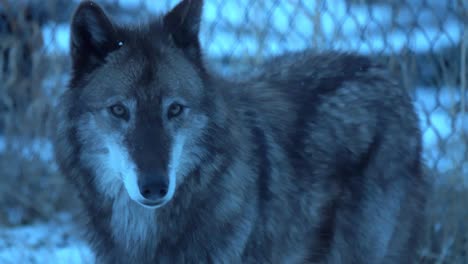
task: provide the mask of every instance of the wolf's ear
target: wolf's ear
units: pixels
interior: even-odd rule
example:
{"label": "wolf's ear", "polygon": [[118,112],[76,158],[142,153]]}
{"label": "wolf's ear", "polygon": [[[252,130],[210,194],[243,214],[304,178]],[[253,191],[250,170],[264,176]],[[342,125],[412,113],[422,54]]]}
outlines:
{"label": "wolf's ear", "polygon": [[203,4],[203,0],[183,0],[168,13],[164,17],[164,25],[170,33],[176,45],[180,48],[189,50],[191,52],[199,52],[200,45],[198,37],[200,26]]}
{"label": "wolf's ear", "polygon": [[119,47],[114,26],[101,8],[95,3],[91,1],[86,1],[81,3],[75,12],[72,20],[71,29],[71,40],[70,47],[74,71],[91,69],[103,61],[107,54]]}

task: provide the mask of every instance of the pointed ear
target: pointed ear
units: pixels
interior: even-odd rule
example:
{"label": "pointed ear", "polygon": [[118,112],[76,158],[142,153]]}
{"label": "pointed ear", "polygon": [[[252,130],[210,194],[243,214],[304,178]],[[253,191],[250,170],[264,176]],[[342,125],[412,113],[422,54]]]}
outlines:
{"label": "pointed ear", "polygon": [[186,49],[196,49],[197,53],[199,50],[199,39],[198,37],[201,19],[203,4],[203,0],[183,0],[167,14],[164,17],[164,25],[171,35],[175,43],[179,48]]}
{"label": "pointed ear", "polygon": [[112,51],[119,47],[115,29],[112,23],[101,8],[95,3],[90,1],[86,1],[81,3],[75,12],[72,20],[71,29],[71,47],[70,47],[74,71],[91,70],[98,65],[103,62],[104,58]]}

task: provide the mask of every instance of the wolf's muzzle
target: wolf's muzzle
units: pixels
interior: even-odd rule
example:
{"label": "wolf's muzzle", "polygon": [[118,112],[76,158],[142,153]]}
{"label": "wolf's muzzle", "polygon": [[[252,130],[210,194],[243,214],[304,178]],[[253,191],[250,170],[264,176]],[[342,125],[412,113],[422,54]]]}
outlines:
{"label": "wolf's muzzle", "polygon": [[138,182],[138,186],[141,194],[147,201],[150,204],[157,204],[163,201],[168,192],[168,182],[167,177],[156,175],[152,175],[150,176],[142,177]]}

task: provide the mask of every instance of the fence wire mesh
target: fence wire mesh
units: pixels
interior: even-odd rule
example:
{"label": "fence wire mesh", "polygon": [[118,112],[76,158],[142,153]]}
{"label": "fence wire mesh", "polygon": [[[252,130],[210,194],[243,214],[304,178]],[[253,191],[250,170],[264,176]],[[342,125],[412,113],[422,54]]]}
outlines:
{"label": "fence wire mesh", "polygon": [[[425,159],[437,186],[434,196],[440,206],[429,213],[432,217],[426,252],[421,253],[423,261],[442,263],[468,263],[468,230],[466,224],[468,217],[462,208],[454,205],[468,199],[463,187],[468,186],[468,138],[467,93],[468,2],[464,0],[417,0],[395,1],[371,0],[262,0],[205,0],[200,37],[205,54],[213,69],[227,75],[251,69],[268,57],[285,52],[305,49],[350,51],[367,55],[386,64],[413,96],[423,134]],[[16,224],[26,222],[33,216],[45,217],[68,206],[62,204],[65,191],[49,192],[30,191],[36,187],[60,189],[63,183],[59,178],[53,161],[52,146],[48,138],[53,128],[50,119],[57,97],[66,87],[70,69],[68,54],[69,23],[71,15],[78,2],[65,0],[29,1],[0,0],[0,166],[4,183],[0,182],[0,202],[1,206],[14,202],[22,213],[8,213],[0,217],[0,223]],[[179,1],[123,0],[98,1],[120,23],[134,23],[163,12],[174,6]],[[48,202],[40,207],[29,203],[28,196]],[[32,184],[19,188],[24,197],[10,191],[24,181]]]}

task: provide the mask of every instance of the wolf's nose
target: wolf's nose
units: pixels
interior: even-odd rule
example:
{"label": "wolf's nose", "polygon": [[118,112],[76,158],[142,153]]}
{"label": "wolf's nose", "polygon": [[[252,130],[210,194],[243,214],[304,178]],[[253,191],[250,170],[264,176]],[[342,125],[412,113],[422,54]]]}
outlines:
{"label": "wolf's nose", "polygon": [[161,199],[165,197],[168,191],[168,185],[166,181],[161,178],[163,177],[156,177],[155,179],[151,179],[151,178],[147,181],[143,181],[139,186],[140,192],[144,198],[145,198],[152,201],[156,201]]}

